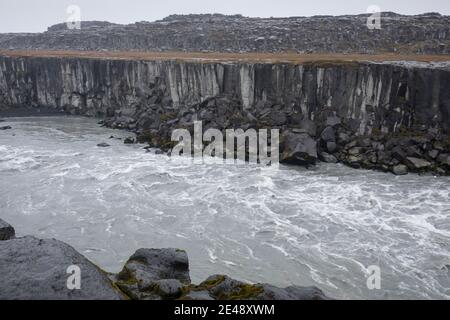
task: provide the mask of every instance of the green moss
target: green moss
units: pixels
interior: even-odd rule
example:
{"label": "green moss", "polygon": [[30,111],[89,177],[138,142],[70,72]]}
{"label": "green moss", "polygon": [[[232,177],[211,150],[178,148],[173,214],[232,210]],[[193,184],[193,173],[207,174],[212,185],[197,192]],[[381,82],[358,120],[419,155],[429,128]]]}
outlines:
{"label": "green moss", "polygon": [[118,274],[118,280],[122,283],[128,285],[133,285],[138,283],[138,281],[135,276],[134,272],[133,272],[126,267],[124,267],[122,271]]}
{"label": "green moss", "polygon": [[263,292],[263,288],[261,286],[248,284],[244,284],[239,286],[237,290],[228,295],[223,295],[219,296],[220,301],[221,300],[244,300],[253,299],[255,298]]}

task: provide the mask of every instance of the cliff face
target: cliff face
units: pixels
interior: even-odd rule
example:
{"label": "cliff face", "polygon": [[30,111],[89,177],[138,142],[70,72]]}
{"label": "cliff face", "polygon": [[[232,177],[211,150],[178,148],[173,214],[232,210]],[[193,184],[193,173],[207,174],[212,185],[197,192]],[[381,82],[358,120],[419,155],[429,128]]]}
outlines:
{"label": "cliff face", "polygon": [[[212,62],[146,61],[71,58],[44,58],[32,57],[22,58],[1,56],[0,61],[0,106],[44,107],[76,114],[83,114],[111,118],[107,125],[134,130],[139,133],[152,132],[161,136],[167,136],[172,126],[189,126],[195,120],[204,120],[208,126],[221,129],[240,126],[252,127],[278,127],[283,130],[296,128],[314,138],[323,139],[324,151],[334,153],[336,148],[325,146],[330,142],[342,145],[348,143],[347,139],[338,140],[339,133],[335,126],[345,127],[345,134],[352,136],[396,134],[401,131],[446,134],[450,132],[450,72],[447,65],[438,66],[401,63],[349,63],[337,62],[306,63],[299,65],[278,63],[274,64]],[[320,133],[329,126],[333,127],[333,135],[326,138]]]}
{"label": "cliff face", "polygon": [[446,132],[450,131],[450,72],[442,68],[412,67],[390,64],[358,63],[309,63],[305,65],[272,64],[207,63],[163,61],[136,61],[59,58],[16,58],[0,57],[0,104],[7,106],[21,106],[48,107],[67,111],[71,113],[101,116],[114,114],[115,110],[142,109],[157,105],[169,110],[179,110],[218,96],[227,96],[238,101],[244,109],[257,114],[265,108],[275,107],[295,119],[305,117],[314,120],[325,110],[334,112],[341,117],[358,121],[360,134],[369,133],[375,128],[385,133],[413,127],[439,128]]}

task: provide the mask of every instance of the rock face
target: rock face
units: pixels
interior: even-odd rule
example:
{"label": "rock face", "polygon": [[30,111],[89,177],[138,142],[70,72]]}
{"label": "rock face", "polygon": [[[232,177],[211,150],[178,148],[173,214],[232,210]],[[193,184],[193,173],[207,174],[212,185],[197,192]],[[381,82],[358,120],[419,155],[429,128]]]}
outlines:
{"label": "rock face", "polygon": [[321,290],[315,287],[307,287],[291,286],[283,289],[267,284],[250,284],[235,280],[223,275],[213,275],[197,286],[191,286],[189,290],[182,297],[182,299],[191,300],[326,300],[328,299]]}
{"label": "rock face", "polygon": [[[9,299],[33,300],[42,299],[47,300],[90,299],[114,300],[127,298],[111,283],[106,274],[67,244],[56,240],[43,240],[32,237],[24,237],[6,241],[0,241],[0,300]],[[68,290],[67,281],[70,275],[67,271],[68,267],[74,265],[79,266],[81,273],[81,290]]]}
{"label": "rock face", "polygon": [[169,50],[198,52],[202,51],[221,52],[271,52],[360,53],[393,52],[397,53],[450,54],[450,17],[434,13],[411,16],[401,15],[385,11],[381,16],[381,30],[370,30],[367,26],[368,14],[356,15],[277,18],[249,18],[238,15],[227,16],[218,14],[192,15],[174,15],[157,22],[140,22],[133,24],[123,25],[94,21],[81,22],[81,29],[68,30],[65,23],[49,27],[47,32],[34,34],[0,34],[0,48],[6,49],[117,50],[163,51]]}
{"label": "rock face", "polygon": [[179,298],[182,294],[183,286],[190,285],[189,264],[186,252],[176,249],[141,249],[131,256],[121,272],[117,275],[117,283],[119,287],[131,297],[135,299],[144,299]]}
{"label": "rock face", "polygon": [[173,249],[140,249],[130,258],[116,278],[116,283],[131,299],[146,300],[172,299],[193,300],[317,300],[328,299],[320,289],[313,287],[304,287],[292,286],[284,289],[266,284],[250,284],[235,280],[225,275],[213,275],[198,285],[191,284],[189,273],[189,265],[187,255],[184,251]]}
{"label": "rock face", "polygon": [[[2,239],[7,241],[0,241],[0,300],[10,299],[19,300],[110,300],[125,299],[148,300],[174,299],[193,300],[237,299],[242,300],[307,300],[328,299],[319,288],[293,286],[283,289],[266,284],[250,284],[241,282],[222,275],[212,276],[199,285],[191,284],[188,258],[185,251],[177,249],[139,249],[129,259],[119,274],[107,274],[68,245],[55,239],[43,240],[32,237],[14,238],[14,228],[0,219],[0,237],[7,228],[9,238]],[[80,289],[69,290],[66,283],[73,283],[69,278],[74,275],[72,269],[67,269],[76,265],[80,272]]]}
{"label": "rock face", "polygon": [[0,241],[9,240],[14,238],[15,236],[15,231],[13,227],[6,222],[1,219],[0,220]]}
{"label": "rock face", "polygon": [[281,145],[281,161],[305,165],[314,164],[318,158],[334,163],[334,158],[353,167],[391,171],[399,164],[405,165],[413,172],[430,171],[439,174],[449,174],[448,161],[442,155],[450,154],[450,64],[343,62],[309,62],[298,65],[286,63],[260,63],[112,60],[107,59],[18,57],[0,56],[0,109],[17,110],[27,106],[30,112],[40,109],[103,117],[105,126],[130,130],[137,133],[137,142],[144,142],[167,151],[174,145],[170,140],[173,129],[186,128],[192,131],[194,121],[203,121],[203,129],[214,128],[222,130],[233,128],[251,129],[274,128],[279,130],[284,141]]}

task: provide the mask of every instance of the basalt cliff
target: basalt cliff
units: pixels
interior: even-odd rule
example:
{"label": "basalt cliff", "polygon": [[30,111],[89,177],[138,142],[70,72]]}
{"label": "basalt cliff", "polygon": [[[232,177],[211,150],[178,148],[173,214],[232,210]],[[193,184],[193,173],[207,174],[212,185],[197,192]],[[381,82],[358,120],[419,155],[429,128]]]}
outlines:
{"label": "basalt cliff", "polygon": [[235,61],[133,59],[113,58],[10,56],[4,52],[0,59],[0,107],[3,113],[24,108],[31,110],[49,110],[100,117],[108,127],[127,129],[137,133],[137,140],[168,151],[173,144],[170,140],[172,129],[185,128],[192,130],[194,120],[203,121],[203,129],[214,128],[221,130],[229,128],[279,128],[281,133],[281,160],[286,163],[310,166],[319,161],[344,163],[356,168],[377,169],[402,174],[409,172],[430,172],[443,175],[450,173],[450,63],[335,61],[307,61],[299,63]]}

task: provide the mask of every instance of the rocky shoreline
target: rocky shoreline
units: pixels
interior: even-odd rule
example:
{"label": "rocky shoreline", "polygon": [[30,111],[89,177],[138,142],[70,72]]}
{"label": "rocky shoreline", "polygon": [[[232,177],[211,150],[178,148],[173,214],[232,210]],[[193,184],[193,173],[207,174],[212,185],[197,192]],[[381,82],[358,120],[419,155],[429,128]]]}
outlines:
{"label": "rocky shoreline", "polygon": [[[16,237],[14,228],[6,222],[0,219],[0,296],[0,300],[158,300],[320,300],[329,299],[320,289],[313,287],[290,286],[286,288],[280,288],[267,284],[251,284],[242,282],[223,275],[214,275],[197,285],[191,283],[189,272],[189,261],[186,251],[178,249],[139,249],[130,257],[118,274],[108,273],[91,262],[66,243],[53,239],[40,239],[30,236]],[[69,289],[67,284],[71,273],[67,271],[72,265],[80,269],[80,289]]]}
{"label": "rocky shoreline", "polygon": [[[171,132],[176,129],[188,129],[193,135],[194,121],[201,121],[204,128],[220,128],[224,134],[227,127],[259,130],[278,128],[281,136],[280,147],[280,163],[311,167],[319,162],[334,163],[341,163],[356,169],[370,169],[401,175],[412,173],[442,175],[450,175],[450,136],[434,129],[410,130],[402,130],[397,133],[385,134],[373,131],[371,135],[358,135],[359,124],[355,121],[343,119],[337,116],[331,111],[325,112],[320,122],[303,119],[291,125],[285,125],[289,121],[288,116],[277,110],[265,110],[266,114],[257,114],[253,115],[249,112],[242,112],[242,107],[229,108],[232,104],[226,99],[212,99],[190,109],[176,114],[161,113],[151,119],[148,114],[142,114],[134,115],[137,121],[132,117],[123,117],[120,113],[116,116],[100,121],[99,124],[111,128],[127,129],[137,135],[137,140],[127,139],[126,143],[136,142],[143,143],[148,143],[150,147],[157,148],[168,153],[175,144],[171,139]],[[170,118],[170,121],[161,121],[164,117]],[[219,105],[223,101],[223,110]],[[155,129],[141,129],[151,127]]]}

